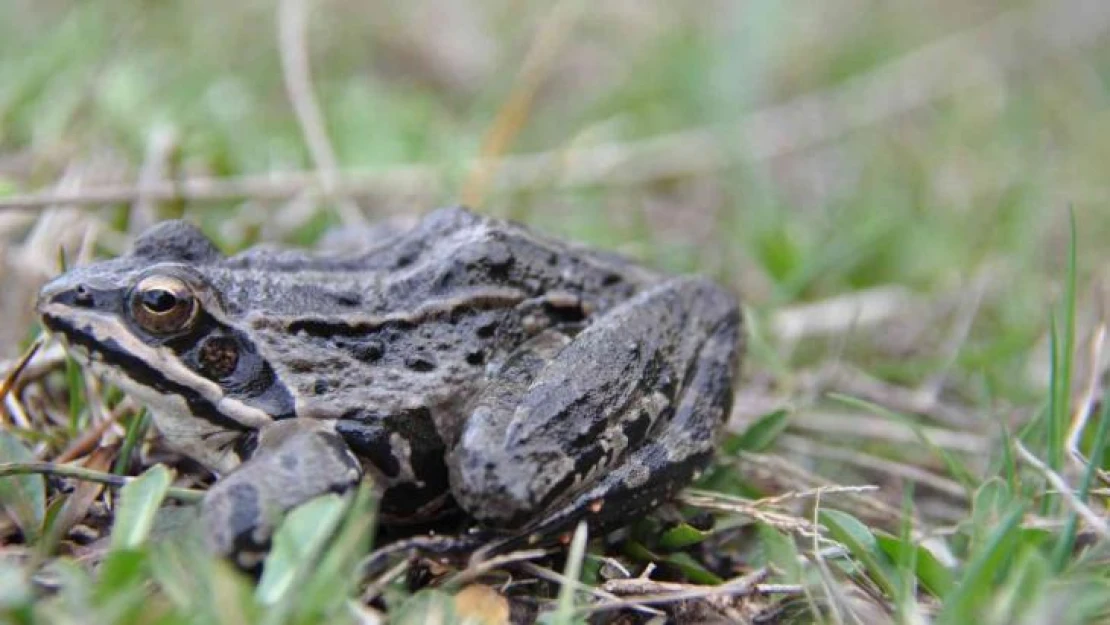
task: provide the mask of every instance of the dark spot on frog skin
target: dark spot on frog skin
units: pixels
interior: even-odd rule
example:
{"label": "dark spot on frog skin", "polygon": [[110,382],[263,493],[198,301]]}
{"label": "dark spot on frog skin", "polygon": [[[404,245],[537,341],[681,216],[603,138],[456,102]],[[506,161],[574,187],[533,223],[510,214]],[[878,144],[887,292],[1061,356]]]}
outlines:
{"label": "dark spot on frog skin", "polygon": [[633,445],[644,439],[653,421],[650,414],[645,410],[641,410],[635,418],[624,423],[622,427],[622,431],[629,441]]}
{"label": "dark spot on frog skin", "polygon": [[320,378],[314,381],[313,390],[314,394],[319,395],[323,395],[329,391],[330,385],[328,379]]}
{"label": "dark spot on frog skin", "polygon": [[362,303],[362,298],[360,294],[353,292],[342,292],[344,293],[339,293],[334,296],[336,303],[341,306],[350,307],[359,307]]}
{"label": "dark spot on frog skin", "polygon": [[486,339],[491,338],[494,334],[498,325],[496,320],[492,319],[483,323],[476,328],[476,335],[480,338]]}
{"label": "dark spot on frog skin", "polygon": [[485,362],[485,353],[479,349],[475,351],[472,351],[466,354],[465,359],[468,365],[477,366],[482,366]]}
{"label": "dark spot on frog skin", "polygon": [[479,263],[485,266],[491,278],[497,278],[507,276],[515,261],[512,251],[503,243],[498,242],[496,243],[491,242],[486,246],[484,255],[480,258]]}
{"label": "dark spot on frog skin", "polygon": [[299,461],[295,454],[288,453],[283,453],[280,457],[280,463],[283,469],[292,472],[297,468]]}
{"label": "dark spot on frog skin", "polygon": [[420,372],[430,372],[436,369],[436,362],[429,356],[421,354],[416,354],[406,358],[405,363],[406,367],[413,371]]}
{"label": "dark spot on frog skin", "polygon": [[369,459],[386,478],[393,478],[399,476],[401,468],[399,460],[395,457],[389,440],[391,432],[385,427],[381,420],[375,420],[372,415],[364,415],[356,410],[336,422],[336,431],[346,442],[349,447],[359,456]]}
{"label": "dark spot on frog skin", "polygon": [[581,323],[586,319],[586,311],[581,302],[548,301],[544,303],[544,311],[553,322],[557,324],[570,325]]}
{"label": "dark spot on frog skin", "polygon": [[374,339],[356,340],[337,340],[335,344],[338,348],[345,350],[355,359],[366,363],[371,363],[380,360],[383,355],[384,351],[381,341]]}

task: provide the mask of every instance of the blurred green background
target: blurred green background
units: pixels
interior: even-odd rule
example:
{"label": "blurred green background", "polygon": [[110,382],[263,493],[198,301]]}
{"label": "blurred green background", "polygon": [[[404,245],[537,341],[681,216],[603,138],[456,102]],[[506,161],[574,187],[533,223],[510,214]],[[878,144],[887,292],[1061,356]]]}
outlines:
{"label": "blurred green background", "polygon": [[[79,2],[8,0],[0,5],[0,191],[11,197],[42,190],[77,194],[135,184],[146,166],[171,179],[261,176],[264,191],[157,203],[153,214],[166,217],[186,209],[233,249],[261,238],[308,240],[341,221],[335,207],[353,199],[369,217],[416,213],[463,200],[568,237],[620,250],[670,270],[707,272],[740,291],[755,314],[755,367],[781,374],[830,358],[847,358],[886,378],[916,384],[955,358],[960,391],[987,402],[999,396],[1023,400],[1040,391],[1037,358],[1067,259],[1070,210],[1078,227],[1080,307],[1091,321],[1104,304],[1105,242],[1110,231],[1105,162],[1109,143],[1110,9],[1104,2],[1002,2],[744,1],[513,2],[506,0],[426,0],[407,3],[307,2],[303,45],[278,33],[280,2]],[[282,183],[316,167],[290,95],[281,51],[303,51],[312,70],[308,98],[317,102],[345,193],[293,193]],[[918,298],[910,308],[882,309],[875,327],[846,322],[834,333],[802,325],[799,344],[774,316],[785,307],[862,292],[892,288]],[[939,345],[968,298],[975,307],[956,352]],[[129,200],[80,210],[127,230]],[[480,155],[496,159],[488,168],[473,165]]]}
{"label": "blurred green background", "polygon": [[[987,273],[990,287],[960,361],[993,385],[1027,381],[1018,372],[1043,329],[1067,252],[1069,208],[1077,215],[1081,277],[1092,289],[1107,267],[1099,259],[1110,228],[1106,178],[1110,10],[1101,2],[930,1],[894,4],[862,0],[804,1],[698,1],[528,2],[500,0],[430,0],[402,3],[320,0],[307,4],[306,48],[316,97],[339,167],[386,177],[412,164],[426,165],[438,183],[385,187],[355,196],[368,215],[419,212],[464,198],[477,156],[544,152],[556,159],[528,180],[481,184],[481,209],[538,224],[548,231],[615,248],[676,271],[705,271],[732,284],[757,311],[893,283],[919,293],[950,292]],[[171,177],[232,177],[311,170],[314,164],[284,85],[276,2],[82,2],[8,0],[0,4],[0,188],[12,194],[50,188],[67,174],[78,190],[134,181],[157,138],[172,137]],[[186,207],[217,226],[233,217],[257,225],[288,204],[284,199],[170,203],[170,212]],[[279,233],[224,228],[230,246],[240,246],[254,237],[315,232],[336,221],[325,197],[318,210]],[[898,357],[885,363],[905,376],[929,368],[929,361]]]}
{"label": "blurred green background", "polygon": [[[1086,348],[1109,304],[1110,1],[924,0],[898,3],[873,0],[629,0],[587,1],[429,0],[395,3],[345,0],[123,1],[1,0],[0,11],[0,313],[0,354],[12,356],[34,331],[29,308],[39,283],[58,270],[58,246],[69,260],[124,250],[128,236],[154,219],[187,213],[231,251],[264,239],[308,243],[332,229],[373,219],[404,217],[462,201],[562,236],[617,250],[668,270],[705,272],[740,293],[749,313],[750,351],[732,430],[787,405],[790,429],[779,448],[819,474],[886,486],[879,496],[897,512],[904,484],[919,482],[913,504],[930,520],[955,524],[974,506],[972,548],[955,556],[986,588],[998,580],[977,556],[998,546],[981,538],[1000,523],[977,500],[1016,465],[1003,435],[1050,414],[1049,436],[1034,427],[1022,432],[1059,464],[1069,405],[1046,389],[1080,389],[1106,371],[1106,357],[1088,363]],[[1050,320],[1067,342],[1069,253],[1076,253],[1076,368],[1051,378]],[[1063,515],[1043,492],[1007,474],[1025,512]],[[1020,608],[1032,569],[1017,567],[1001,592]],[[1043,595],[1030,623],[1083,591],[1069,585],[1064,594]],[[930,427],[931,441],[885,412],[888,408]],[[1105,565],[1073,570],[1075,582],[1092,570],[1105,587]],[[1047,560],[1028,557],[1045,580]],[[304,119],[315,104],[322,129]]]}
{"label": "blurred green background", "polygon": [[[1028,350],[1042,335],[1067,252],[1069,208],[1075,212],[1085,304],[1097,303],[1110,217],[1105,206],[1110,10],[1103,2],[932,1],[894,4],[862,0],[779,2],[773,0],[668,2],[657,0],[546,3],[499,0],[431,0],[386,4],[323,0],[307,3],[306,45],[314,93],[340,169],[370,175],[354,198],[369,216],[414,212],[475,198],[483,210],[524,220],[559,234],[618,249],[670,269],[705,271],[733,285],[757,311],[896,283],[924,295],[954,292],[985,275],[988,288],[960,362],[995,390],[1020,393]],[[166,177],[283,175],[315,166],[283,80],[277,2],[6,1],[0,4],[0,188],[10,195],[61,187],[77,193],[107,184],[134,184],[158,140],[171,140]],[[313,196],[297,213],[285,197],[163,204],[162,211],[191,210],[238,248],[256,237],[309,238],[337,220],[328,197]],[[520,162],[475,175],[471,158],[509,153],[547,155],[539,174],[521,177]],[[923,359],[886,358],[889,375],[914,376],[931,368],[926,344]],[[377,184],[417,164],[422,177],[405,186]],[[275,215],[285,215],[285,230],[266,231]],[[884,364],[881,350],[867,354],[870,366]],[[124,201],[108,208],[118,226]]]}

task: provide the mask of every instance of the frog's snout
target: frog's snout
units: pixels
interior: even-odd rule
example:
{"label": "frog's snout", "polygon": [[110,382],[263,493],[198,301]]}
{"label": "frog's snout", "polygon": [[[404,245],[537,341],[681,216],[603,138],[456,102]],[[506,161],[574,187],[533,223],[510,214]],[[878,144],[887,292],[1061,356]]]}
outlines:
{"label": "frog's snout", "polygon": [[51,307],[62,306],[69,308],[96,308],[98,299],[94,288],[81,279],[74,279],[64,275],[52,280],[42,287],[37,298],[35,309],[38,314],[44,315]]}

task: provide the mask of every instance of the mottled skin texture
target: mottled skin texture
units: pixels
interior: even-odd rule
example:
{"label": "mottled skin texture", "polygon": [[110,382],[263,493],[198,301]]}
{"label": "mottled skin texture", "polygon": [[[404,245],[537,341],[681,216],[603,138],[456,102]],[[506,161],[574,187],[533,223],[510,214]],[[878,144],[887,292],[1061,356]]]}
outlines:
{"label": "mottled skin texture", "polygon": [[[127,256],[71,271],[44,287],[38,306],[45,324],[102,374],[149,405],[166,439],[225,477],[210,491],[204,506],[215,549],[231,553],[266,544],[272,510],[282,511],[322,492],[344,490],[368,473],[384,490],[382,513],[387,524],[428,520],[457,505],[486,527],[499,529],[505,548],[528,539],[553,537],[584,517],[599,527],[611,526],[653,507],[690,482],[708,461],[729,404],[741,346],[739,310],[732,296],[704,278],[669,278],[614,256],[541,237],[516,224],[480,217],[461,208],[432,212],[408,233],[368,243],[366,251],[337,255],[259,248],[227,258],[196,230],[183,222],[164,222],[144,234]],[[177,284],[196,302],[194,318],[173,332],[150,332],[136,312],[137,293],[151,276]],[[302,456],[296,468],[280,460]]]}

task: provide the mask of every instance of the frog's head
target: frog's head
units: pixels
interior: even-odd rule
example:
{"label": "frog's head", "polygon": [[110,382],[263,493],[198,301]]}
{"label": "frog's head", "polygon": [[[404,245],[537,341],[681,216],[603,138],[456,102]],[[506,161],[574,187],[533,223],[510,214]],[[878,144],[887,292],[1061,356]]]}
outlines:
{"label": "frog's head", "polygon": [[149,407],[166,439],[192,457],[218,471],[231,470],[249,450],[257,430],[275,418],[293,414],[292,399],[247,335],[227,319],[219,292],[205,275],[225,258],[200,231],[185,222],[173,221],[157,225],[139,237],[131,254],[71,270],[42,287],[36,308],[46,329],[62,339],[77,360]]}

